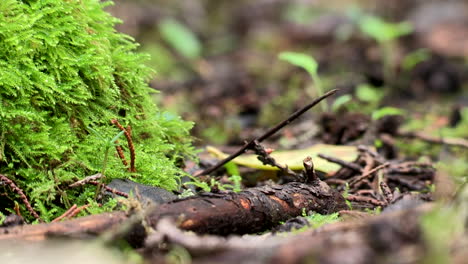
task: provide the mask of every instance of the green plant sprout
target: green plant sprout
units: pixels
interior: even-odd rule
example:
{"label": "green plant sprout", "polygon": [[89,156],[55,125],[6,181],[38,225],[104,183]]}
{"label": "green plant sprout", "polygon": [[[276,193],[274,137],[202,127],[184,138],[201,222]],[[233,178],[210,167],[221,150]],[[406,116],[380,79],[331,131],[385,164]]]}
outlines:
{"label": "green plant sprout", "polygon": [[309,221],[314,229],[318,228],[326,224],[334,223],[339,221],[339,214],[338,212],[327,215],[323,215],[318,213],[313,213],[309,215],[306,217]]}
{"label": "green plant sprout", "polygon": [[[307,54],[295,52],[285,51],[287,52],[281,52],[278,56],[279,59],[288,62],[293,65],[300,67],[306,70],[309,74],[314,82],[314,86],[317,91],[317,95],[320,96],[324,94],[324,89],[323,89],[321,80],[318,74],[318,64],[316,60],[311,56]],[[325,99],[320,104],[323,112],[328,112],[328,105]],[[313,92],[308,93],[311,97],[315,95]]]}
{"label": "green plant sprout", "polygon": [[349,196],[349,192],[350,188],[348,183],[345,183],[345,187],[343,192],[342,195],[344,197],[346,205],[348,206],[349,210],[353,210],[351,201],[350,201],[346,198]]}
{"label": "green plant sprout", "polygon": [[104,138],[100,133],[90,127],[87,128],[98,137],[104,142],[105,142],[104,152],[104,156],[102,165],[101,174],[103,177],[99,179],[99,183],[96,189],[95,200],[96,200],[101,190],[102,184],[102,180],[105,176],[105,172],[107,167],[110,149],[118,145],[114,143],[126,132],[124,131],[119,132],[115,137],[114,137],[109,141]]}
{"label": "green plant sprout", "polygon": [[348,94],[340,96],[339,97],[335,99],[331,106],[332,111],[336,112],[344,106],[351,101],[352,101],[352,96]]}
{"label": "green plant sprout", "polygon": [[394,107],[383,107],[379,109],[374,111],[373,111],[371,116],[373,120],[378,120],[384,117],[384,116],[395,115],[400,115],[402,116],[406,114],[406,113],[407,112],[402,109]]}
{"label": "green plant sprout", "polygon": [[233,175],[227,178],[231,181],[232,181],[232,184],[223,184],[222,188],[226,190],[231,190],[235,192],[239,192],[242,191],[242,187],[241,183],[242,181],[242,177],[238,175]]}
{"label": "green plant sprout", "polygon": [[338,111],[343,108],[349,111],[355,111],[360,112],[366,114],[370,114],[377,108],[381,101],[384,95],[383,91],[372,86],[368,84],[361,84],[356,87],[355,92],[355,99],[358,99],[353,101],[353,96],[349,95],[343,95],[337,98],[332,105],[332,111]]}
{"label": "green plant sprout", "polygon": [[403,59],[402,63],[402,67],[405,71],[409,71],[415,67],[417,65],[422,62],[427,60],[430,56],[430,52],[426,49],[418,49],[406,55]]}
{"label": "green plant sprout", "polygon": [[[311,226],[307,226],[307,225],[297,229],[293,229],[292,232],[293,234],[297,234],[305,231],[311,228],[316,229],[323,226],[323,225],[335,223],[341,220],[338,212],[327,215],[323,215],[318,213],[312,213],[308,214],[305,209],[304,207],[301,214],[301,216],[306,218],[310,225]],[[284,222],[280,222],[280,224],[284,224]]]}
{"label": "green plant sprout", "polygon": [[380,18],[372,15],[363,15],[358,18],[358,24],[361,31],[368,36],[377,41],[380,47],[382,56],[383,64],[384,78],[387,82],[392,80],[394,76],[393,70],[394,66],[391,59],[391,55],[395,50],[395,40],[403,36],[410,34],[413,30],[412,26],[409,22],[393,23],[387,22]]}
{"label": "green plant sprout", "polygon": [[240,175],[240,173],[237,164],[233,163],[235,162],[230,161],[224,165],[224,167],[226,170],[228,175],[232,175],[230,176],[236,175]]}
{"label": "green plant sprout", "polygon": [[0,227],[2,225],[6,218],[6,214],[5,216],[1,211],[0,214]]}
{"label": "green plant sprout", "polygon": [[356,97],[361,101],[377,105],[383,97],[384,95],[381,90],[378,89],[368,84],[361,84],[356,87]]}
{"label": "green plant sprout", "polygon": [[201,181],[197,178],[189,175],[191,181],[185,183],[185,185],[192,185],[196,187],[200,188],[205,192],[209,192],[211,191],[211,187],[214,182],[212,180],[210,183],[204,182],[206,181]]}
{"label": "green plant sprout", "polygon": [[172,19],[166,19],[159,23],[158,28],[160,32],[162,38],[167,42],[179,53],[187,58],[192,59],[197,59],[201,54],[202,46],[199,41],[195,34],[188,28],[184,25],[177,21]]}

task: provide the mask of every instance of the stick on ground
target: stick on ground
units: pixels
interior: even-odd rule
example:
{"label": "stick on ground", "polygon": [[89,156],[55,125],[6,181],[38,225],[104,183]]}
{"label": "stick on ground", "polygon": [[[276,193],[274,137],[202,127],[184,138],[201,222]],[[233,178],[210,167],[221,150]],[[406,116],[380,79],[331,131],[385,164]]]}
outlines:
{"label": "stick on ground", "polygon": [[[312,211],[322,214],[330,214],[347,208],[345,200],[340,194],[323,182],[317,180],[315,184],[308,184],[293,182],[282,185],[255,187],[238,193],[232,192],[206,193],[159,205],[150,211],[145,218],[150,227],[155,227],[160,219],[168,216],[179,223],[179,228],[199,233],[222,234],[220,235],[253,233],[267,230],[281,222],[296,216],[301,215],[303,211]],[[67,221],[38,225],[7,228],[0,228],[0,241],[6,239],[26,239],[43,240],[49,235],[57,235],[86,236],[99,234],[125,221],[128,217],[122,212],[113,212],[113,213],[89,216]]]}
{"label": "stick on ground", "polygon": [[254,145],[255,141],[259,142],[259,143],[268,138],[290,123],[296,119],[304,113],[319,103],[323,100],[337,92],[339,90],[335,89],[328,92],[322,96],[316,99],[312,102],[304,107],[295,112],[285,120],[284,120],[266,132],[262,135],[248,142],[235,153],[220,161],[213,166],[207,169],[194,174],[195,177],[209,174],[216,170],[228,162],[232,160],[243,153]]}

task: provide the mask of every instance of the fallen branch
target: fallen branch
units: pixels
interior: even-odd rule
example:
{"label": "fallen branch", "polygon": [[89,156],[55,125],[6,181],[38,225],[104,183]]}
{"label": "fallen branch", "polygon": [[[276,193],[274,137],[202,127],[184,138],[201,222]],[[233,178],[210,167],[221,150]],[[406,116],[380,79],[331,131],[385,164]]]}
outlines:
{"label": "fallen branch", "polygon": [[279,263],[379,263],[385,260],[398,258],[399,263],[417,263],[422,262],[427,251],[427,244],[421,226],[420,216],[434,207],[430,204],[425,204],[412,209],[388,213],[377,216],[365,214],[358,215],[357,221],[341,222],[326,225],[318,229],[310,229],[298,234],[285,236],[274,236],[268,233],[260,236],[231,236],[227,238],[209,235],[202,236],[183,231],[175,226],[173,222],[167,219],[161,219],[156,228],[156,232],[149,236],[145,243],[144,254],[153,264],[160,261],[158,253],[161,244],[182,246],[191,254],[193,263]]}
{"label": "fallen branch", "polygon": [[215,193],[205,193],[198,196],[163,204],[149,214],[147,222],[154,227],[159,219],[169,216],[181,221],[179,228],[186,230],[190,230],[200,233],[223,234],[241,234],[259,232],[270,228],[287,219],[300,215],[304,210],[327,214],[347,208],[344,198],[325,183],[317,180],[317,184],[311,185],[294,182],[276,186],[265,186],[253,188],[237,193],[233,192]]}
{"label": "fallen branch", "polygon": [[[303,211],[312,211],[324,214],[330,214],[347,208],[344,198],[326,184],[317,180],[314,185],[293,182],[282,185],[256,187],[238,193],[232,192],[206,193],[162,204],[149,211],[146,217],[146,222],[152,227],[156,227],[158,221],[164,217],[169,217],[180,222],[179,227],[184,230],[190,230],[198,233],[225,234],[240,234],[260,232],[268,229],[290,218],[301,215]],[[17,238],[28,239],[45,239],[48,234],[61,235],[86,236],[99,234],[121,223],[127,218],[123,212],[112,213],[90,216],[61,222],[20,227],[0,228],[0,240]]]}

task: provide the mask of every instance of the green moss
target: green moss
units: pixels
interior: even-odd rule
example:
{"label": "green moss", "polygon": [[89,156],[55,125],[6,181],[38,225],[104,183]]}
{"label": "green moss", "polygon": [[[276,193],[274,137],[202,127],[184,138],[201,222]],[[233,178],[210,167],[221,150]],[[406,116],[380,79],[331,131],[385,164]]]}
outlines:
{"label": "green moss", "polygon": [[[105,151],[108,142],[121,131],[109,122],[115,118],[124,126],[131,125],[136,152],[136,173],[130,173],[112,149],[107,164],[105,182],[117,177],[130,177],[142,183],[160,186],[170,190],[177,188],[181,170],[175,165],[182,157],[193,154],[189,134],[192,124],[158,109],[153,103],[149,95],[151,90],[147,84],[152,72],[144,63],[148,57],[135,52],[137,45],[130,36],[115,32],[114,25],[120,22],[102,9],[111,2],[102,3],[96,0],[1,0],[0,5],[0,172],[15,181],[26,193],[35,209],[41,212],[45,210],[53,217],[60,215],[70,204],[85,204],[94,193],[94,186],[81,189],[67,189],[69,184],[102,170]],[[0,185],[0,193],[9,193],[0,197],[0,210],[11,208],[15,200],[22,204],[21,200],[7,188]],[[120,140],[128,160],[130,155],[124,136]],[[25,216],[29,214],[23,209]]]}

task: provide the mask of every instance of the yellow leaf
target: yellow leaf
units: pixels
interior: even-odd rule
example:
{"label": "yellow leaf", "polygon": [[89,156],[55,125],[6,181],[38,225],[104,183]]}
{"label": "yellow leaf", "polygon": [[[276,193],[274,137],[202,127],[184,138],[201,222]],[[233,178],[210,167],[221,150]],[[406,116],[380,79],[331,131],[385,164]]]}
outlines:
{"label": "yellow leaf", "polygon": [[[274,151],[271,155],[279,164],[286,165],[293,170],[303,170],[303,161],[306,156],[311,156],[316,170],[328,173],[338,170],[340,166],[334,163],[332,163],[318,157],[317,154],[324,154],[329,156],[338,158],[345,161],[351,162],[355,160],[358,154],[356,146],[342,146],[322,144],[317,144],[308,148],[304,149],[284,151]],[[277,168],[268,165],[264,165],[257,159],[257,155],[251,154],[244,154],[234,159],[233,162],[239,165],[264,170],[277,170]],[[212,146],[208,146],[207,151],[218,159],[224,159],[229,155]]]}

